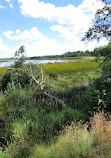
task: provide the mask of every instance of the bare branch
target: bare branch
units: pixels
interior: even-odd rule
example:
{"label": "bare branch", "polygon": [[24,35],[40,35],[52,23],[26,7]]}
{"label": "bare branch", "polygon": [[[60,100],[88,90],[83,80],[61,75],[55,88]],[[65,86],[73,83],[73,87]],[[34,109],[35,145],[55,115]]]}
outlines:
{"label": "bare branch", "polygon": [[[32,67],[30,63],[30,73],[27,73],[27,77],[28,76],[33,79],[39,88],[40,88],[42,95],[47,97],[54,102],[55,102],[59,105],[63,107],[67,107],[67,105],[60,99],[59,99],[56,97],[52,95],[47,93],[47,92],[44,91],[44,82],[45,84],[47,77],[48,79],[48,75],[44,80],[43,73],[42,67],[41,69],[41,73],[42,77],[41,81],[42,80],[41,82],[35,78],[35,76],[33,74]],[[18,70],[24,72],[25,72],[23,69],[19,68],[7,68],[11,70],[18,71]],[[21,76],[21,75],[17,73],[18,74],[14,74],[17,75]]]}

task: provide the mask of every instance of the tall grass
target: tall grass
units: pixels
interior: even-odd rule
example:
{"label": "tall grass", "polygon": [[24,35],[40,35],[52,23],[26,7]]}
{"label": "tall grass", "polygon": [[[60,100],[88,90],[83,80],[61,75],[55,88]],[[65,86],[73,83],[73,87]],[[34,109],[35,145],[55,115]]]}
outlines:
{"label": "tall grass", "polygon": [[49,74],[53,72],[57,72],[55,73],[63,75],[66,74],[64,75],[69,74],[67,75],[78,72],[79,70],[79,72],[94,70],[98,68],[99,64],[95,62],[89,61],[91,62],[86,62],[77,61],[73,62],[60,63],[50,64],[46,64],[44,67],[45,72]]}
{"label": "tall grass", "polygon": [[22,143],[13,142],[15,143],[10,144],[9,148],[7,149],[5,153],[7,158],[19,158],[23,157],[32,158],[78,158],[110,158],[111,152],[111,121],[106,119],[103,112],[102,113],[96,114],[91,120],[91,127],[90,133],[87,129],[88,125],[86,124],[83,125],[79,123],[76,123],[72,122],[71,126],[66,126],[64,130],[58,138],[56,142],[48,146],[48,145],[43,144],[39,145],[35,144],[31,145],[28,141],[27,144],[22,137],[21,142]]}
{"label": "tall grass", "polygon": [[7,70],[7,67],[0,67],[0,77],[5,74],[6,70]]}
{"label": "tall grass", "polygon": [[101,158],[110,158],[111,156],[111,116],[107,116],[104,112],[100,112],[99,114],[95,115],[92,121],[92,129],[94,132],[94,137],[96,140],[97,145],[98,143],[97,150],[97,151]]}
{"label": "tall grass", "polygon": [[40,146],[36,146],[34,150],[34,153],[32,157],[33,158],[37,157],[37,158],[41,157],[48,158],[54,157],[55,158],[62,158],[81,157],[89,157],[93,150],[92,148],[93,142],[93,138],[87,131],[85,126],[78,125],[78,126],[73,123],[72,122],[71,126],[67,127],[66,128],[64,132],[66,132],[65,133],[61,135],[58,139],[57,143],[50,146],[51,147]]}
{"label": "tall grass", "polygon": [[46,146],[35,146],[33,151],[32,154],[31,158],[52,158],[50,157],[57,158],[73,158],[71,157],[78,158],[82,158],[80,157],[89,158],[110,158],[111,156],[111,122],[110,120],[106,120],[106,118],[103,112],[99,112],[101,113],[94,115],[91,122],[92,127],[90,133],[87,129],[87,124],[83,125],[72,123],[69,127],[66,127],[64,133],[59,137],[57,142],[48,147]]}
{"label": "tall grass", "polygon": [[50,64],[45,64],[44,67],[44,73],[45,71],[46,75],[49,75],[49,80],[48,80],[50,87],[51,87],[56,91],[66,91],[73,87],[78,86],[87,85],[90,79],[94,78],[100,75],[100,72],[99,63],[93,61],[81,60],[76,60],[73,62],[60,63]]}

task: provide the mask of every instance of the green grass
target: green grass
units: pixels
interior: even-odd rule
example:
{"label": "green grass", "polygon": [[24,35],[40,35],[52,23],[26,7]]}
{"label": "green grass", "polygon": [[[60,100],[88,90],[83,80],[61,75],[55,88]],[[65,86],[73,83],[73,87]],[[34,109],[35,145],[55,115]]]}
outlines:
{"label": "green grass", "polygon": [[65,134],[61,135],[58,140],[56,144],[52,144],[52,145],[48,147],[46,146],[36,146],[32,154],[32,158],[41,158],[39,157],[48,158],[52,158],[50,157],[57,158],[69,158],[76,157],[74,158],[85,157],[90,157],[90,155],[93,151],[93,149],[92,147],[94,143],[93,138],[93,136],[87,132],[86,128],[82,127],[82,128],[78,126],[77,127],[73,124],[65,130]]}
{"label": "green grass", "polygon": [[0,67],[0,77],[5,74],[6,70],[7,72],[7,67]]}
{"label": "green grass", "polygon": [[0,158],[6,158],[8,157],[4,154],[6,153],[3,153],[0,149]]}
{"label": "green grass", "polygon": [[87,129],[88,124],[86,124],[82,125],[81,123],[73,122],[70,126],[66,126],[62,132],[60,134],[55,143],[52,143],[49,145],[41,143],[42,144],[29,144],[25,142],[24,136],[21,140],[21,143],[17,143],[15,142],[11,143],[9,147],[5,152],[6,153],[2,154],[8,158],[110,158],[111,156],[111,141],[110,143],[111,135],[111,121],[106,120],[105,116],[103,112],[101,114],[101,112],[97,114],[92,118],[90,124],[91,122],[92,127],[90,131],[90,133]]}
{"label": "green grass", "polygon": [[83,58],[80,60],[76,60],[69,62],[50,64],[52,63],[46,64],[44,66],[44,70],[45,74],[49,76],[49,80],[48,81],[50,85],[55,91],[66,90],[67,90],[73,87],[78,86],[87,85],[89,80],[91,80],[91,79],[96,77],[101,74],[100,73],[99,63],[95,62],[94,59],[95,58]]}
{"label": "green grass", "polygon": [[93,62],[89,61],[91,62],[76,61],[74,62],[59,63],[51,64],[46,64],[44,67],[46,73],[49,74],[53,72],[54,72],[61,75],[69,75],[73,73],[77,73],[79,70],[79,72],[83,71],[81,72],[85,71],[89,71],[93,69],[96,69],[98,67],[98,63]]}

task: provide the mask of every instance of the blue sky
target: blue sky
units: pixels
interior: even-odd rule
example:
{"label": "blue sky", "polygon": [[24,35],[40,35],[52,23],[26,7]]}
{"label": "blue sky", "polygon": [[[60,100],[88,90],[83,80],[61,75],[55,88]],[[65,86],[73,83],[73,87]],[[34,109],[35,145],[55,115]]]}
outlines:
{"label": "blue sky", "polygon": [[103,3],[98,0],[0,0],[0,21],[1,19],[0,26],[0,58],[14,57],[14,52],[22,45],[24,45],[26,49],[28,56],[36,56],[47,55],[62,54],[68,51],[87,50],[93,50],[95,47],[106,44],[107,42],[104,38],[98,43],[95,41],[89,42],[87,43],[81,42],[81,38],[85,35],[84,34],[93,23],[92,20],[97,9],[102,7]]}

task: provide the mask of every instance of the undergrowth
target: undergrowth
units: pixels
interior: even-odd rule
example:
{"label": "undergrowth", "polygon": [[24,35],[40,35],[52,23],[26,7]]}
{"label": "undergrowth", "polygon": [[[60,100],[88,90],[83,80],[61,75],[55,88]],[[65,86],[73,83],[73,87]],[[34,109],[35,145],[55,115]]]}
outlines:
{"label": "undergrowth", "polygon": [[[16,73],[12,73],[11,71],[7,71],[2,77],[0,81],[1,92],[0,95],[0,138],[7,141],[0,144],[1,148],[0,154],[1,158],[50,158],[74,158],[72,157],[79,158],[110,158],[111,150],[111,132],[110,128],[111,124],[110,115],[99,112],[104,108],[104,101],[102,101],[101,96],[103,96],[102,91],[97,90],[93,83],[89,82],[90,79],[96,77],[100,75],[100,69],[97,62],[96,64],[94,61],[81,61],[77,60],[79,61],[64,63],[46,64],[44,67],[45,76],[49,75],[47,82],[50,83],[46,86],[44,86],[44,91],[64,101],[67,106],[68,107],[64,108],[55,101],[43,95],[42,91],[40,89],[34,81],[27,76],[27,72],[30,68],[26,65],[21,68],[26,70],[26,74],[22,71],[20,75],[17,76]],[[32,71],[34,71],[34,74],[39,81],[40,79],[38,75],[40,72],[34,64]]]}
{"label": "undergrowth", "polygon": [[[22,137],[20,142],[17,143],[17,141],[10,144],[10,145],[3,155],[5,154],[7,158],[16,158],[14,157],[21,158],[23,157],[32,158],[73,158],[71,157],[79,158],[83,157],[84,158],[110,158],[111,152],[111,126],[110,128],[111,124],[110,116],[107,118],[105,114],[102,112],[99,113],[94,115],[90,122],[91,126],[90,133],[87,129],[89,124],[86,124],[82,125],[81,123],[73,122],[72,122],[70,126],[66,126],[57,139],[55,143],[51,143],[50,145],[43,144],[27,144],[25,140],[26,139]],[[15,138],[17,137],[16,135]]]}

